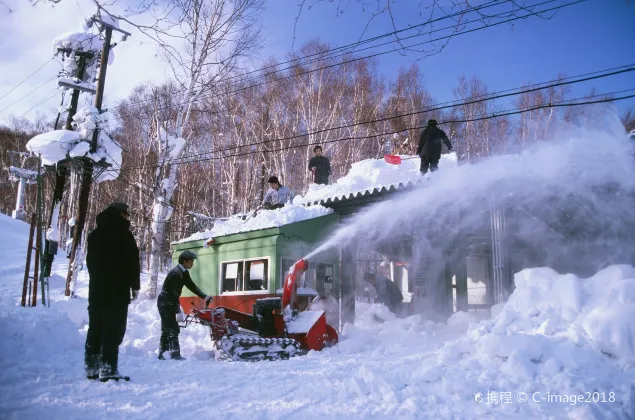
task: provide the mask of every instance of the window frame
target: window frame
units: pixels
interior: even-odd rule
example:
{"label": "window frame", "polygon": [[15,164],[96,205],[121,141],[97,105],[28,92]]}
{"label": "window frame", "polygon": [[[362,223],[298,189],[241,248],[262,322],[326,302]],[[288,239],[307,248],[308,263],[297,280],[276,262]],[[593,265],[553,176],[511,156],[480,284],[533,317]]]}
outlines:
{"label": "window frame", "polygon": [[[219,269],[218,276],[219,281],[218,290],[218,296],[229,296],[252,295],[258,295],[271,294],[270,290],[271,270],[271,258],[267,255],[262,257],[258,257],[239,259],[220,261],[218,269]],[[224,278],[223,275],[223,264],[242,263],[243,265],[242,277],[241,281],[244,289],[245,283],[245,271],[247,264],[245,263],[252,261],[266,261],[266,270],[263,270],[267,281],[267,288],[263,290],[253,290],[227,291],[223,291]]]}

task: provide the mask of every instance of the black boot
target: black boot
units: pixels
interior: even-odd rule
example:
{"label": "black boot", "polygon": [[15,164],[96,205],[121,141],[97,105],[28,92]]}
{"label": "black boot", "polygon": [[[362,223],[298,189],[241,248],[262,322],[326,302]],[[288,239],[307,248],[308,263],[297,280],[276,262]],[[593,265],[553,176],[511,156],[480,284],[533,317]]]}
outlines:
{"label": "black boot", "polygon": [[170,353],[170,355],[172,360],[186,360],[180,353],[180,351],[174,351]]}
{"label": "black boot", "polygon": [[158,358],[160,360],[166,360],[163,354],[163,352],[160,352]]}
{"label": "black boot", "polygon": [[100,371],[99,354],[94,355],[90,355],[86,354],[85,357],[85,370],[87,379],[94,380],[99,378]]}

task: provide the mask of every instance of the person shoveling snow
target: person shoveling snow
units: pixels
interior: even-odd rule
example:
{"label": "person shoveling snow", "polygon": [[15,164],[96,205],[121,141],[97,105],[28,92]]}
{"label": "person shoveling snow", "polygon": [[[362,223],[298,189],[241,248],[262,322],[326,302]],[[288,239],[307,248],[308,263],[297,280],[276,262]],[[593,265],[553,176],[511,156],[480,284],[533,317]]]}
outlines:
{"label": "person shoveling snow", "polygon": [[417,153],[421,158],[421,162],[420,171],[424,176],[429,170],[433,172],[437,170],[440,158],[441,158],[442,142],[445,144],[450,152],[454,151],[452,145],[445,132],[437,127],[437,121],[434,119],[430,119],[422,132],[421,131]]}

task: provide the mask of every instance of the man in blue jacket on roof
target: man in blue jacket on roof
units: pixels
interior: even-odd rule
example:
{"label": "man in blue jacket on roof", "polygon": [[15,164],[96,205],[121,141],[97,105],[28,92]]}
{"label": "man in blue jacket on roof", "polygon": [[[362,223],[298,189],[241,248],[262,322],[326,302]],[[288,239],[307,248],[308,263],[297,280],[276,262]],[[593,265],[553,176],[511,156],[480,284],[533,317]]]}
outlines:
{"label": "man in blue jacket on roof", "polygon": [[291,202],[293,198],[293,194],[289,188],[280,184],[279,179],[275,176],[271,176],[268,180],[270,188],[267,192],[263,200],[262,207],[265,209],[270,210],[282,208],[287,202]]}

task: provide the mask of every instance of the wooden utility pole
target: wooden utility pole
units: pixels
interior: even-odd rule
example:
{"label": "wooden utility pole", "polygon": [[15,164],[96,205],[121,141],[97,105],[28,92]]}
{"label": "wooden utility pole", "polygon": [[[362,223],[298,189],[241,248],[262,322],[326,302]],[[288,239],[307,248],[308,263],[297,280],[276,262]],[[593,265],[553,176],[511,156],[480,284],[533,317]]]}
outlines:
{"label": "wooden utility pole", "polygon": [[[69,264],[69,271],[67,277],[65,292],[65,296],[71,296],[71,291],[70,287],[78,264],[76,265],[77,249],[80,244],[84,228],[89,199],[93,173],[94,163],[91,158],[85,157],[81,159],[83,166],[83,176],[78,203],[78,209]],[[125,38],[131,34],[121,30],[110,23],[102,21],[99,17],[94,17],[95,21],[103,26],[105,30],[105,38],[101,54],[100,67],[94,106],[101,114],[108,59],[111,49],[112,32],[115,30],[124,33]],[[90,147],[90,154],[96,153],[100,132],[99,123],[93,131]]]}
{"label": "wooden utility pole", "polygon": [[[52,226],[55,209],[62,200],[68,172],[67,166],[65,162],[58,162],[55,167],[56,177],[52,200],[47,220],[46,227],[51,228]],[[49,277],[53,260],[53,257],[56,253],[58,241],[52,241],[47,238],[45,242],[44,258],[46,262],[46,266],[43,273],[43,277]],[[73,130],[72,126],[73,118],[76,113],[80,94],[80,89],[74,88],[72,94],[65,127],[66,130]],[[75,52],[79,59],[78,68],[76,74],[77,79],[83,80],[84,75],[87,65],[87,61],[92,59],[95,55],[91,52]]]}

